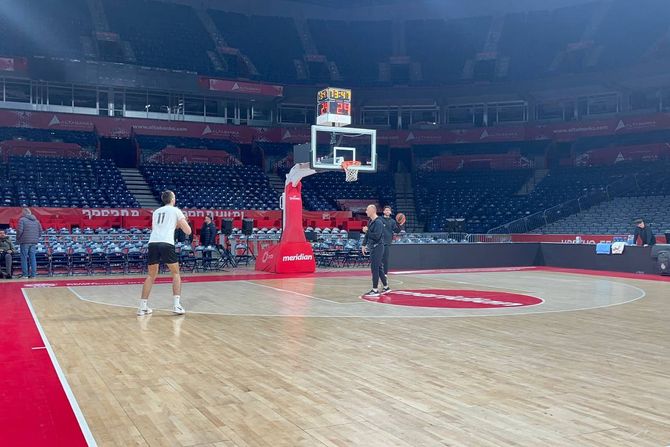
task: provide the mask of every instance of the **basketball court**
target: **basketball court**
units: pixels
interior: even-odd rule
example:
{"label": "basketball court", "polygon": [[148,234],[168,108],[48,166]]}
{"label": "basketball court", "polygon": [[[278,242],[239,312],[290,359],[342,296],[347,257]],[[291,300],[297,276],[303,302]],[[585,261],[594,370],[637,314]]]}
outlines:
{"label": "basketball court", "polygon": [[[188,314],[176,317],[169,311],[171,296],[166,277],[157,285],[152,303],[156,313],[147,317],[134,317],[142,278],[114,278],[24,283],[10,299],[29,303],[58,368],[80,426],[98,445],[337,446],[416,446],[420,445],[487,446],[515,445],[666,446],[670,437],[670,399],[667,283],[660,277],[610,276],[532,268],[399,272],[391,274],[392,293],[370,301],[360,295],[369,287],[368,270],[342,270],[296,275],[276,275],[238,270],[233,274],[185,277],[183,299]],[[40,395],[39,383],[26,384],[23,396]]]}

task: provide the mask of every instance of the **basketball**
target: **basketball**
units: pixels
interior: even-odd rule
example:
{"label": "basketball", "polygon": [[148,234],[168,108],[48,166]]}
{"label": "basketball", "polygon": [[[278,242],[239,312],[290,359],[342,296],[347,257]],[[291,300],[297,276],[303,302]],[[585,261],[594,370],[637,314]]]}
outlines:
{"label": "basketball", "polygon": [[406,221],[406,217],[405,214],[401,213],[398,213],[396,216],[396,220],[399,225],[404,225]]}

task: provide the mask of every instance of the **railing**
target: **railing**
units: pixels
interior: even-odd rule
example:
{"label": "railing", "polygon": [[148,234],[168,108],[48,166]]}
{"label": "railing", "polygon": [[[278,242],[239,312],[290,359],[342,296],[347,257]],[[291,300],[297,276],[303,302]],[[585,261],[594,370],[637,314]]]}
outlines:
{"label": "railing", "polygon": [[449,233],[410,233],[402,234],[397,237],[396,242],[405,243],[416,241],[420,243],[507,243],[512,242],[511,234],[479,234],[457,233],[451,232]]}
{"label": "railing", "polygon": [[637,178],[637,173],[624,177],[606,186],[604,190],[594,191],[579,197],[544,210],[510,222],[506,224],[494,228],[488,231],[487,234],[507,234],[526,233],[564,218],[588,209],[596,205],[609,200],[623,193],[636,189],[640,189]]}

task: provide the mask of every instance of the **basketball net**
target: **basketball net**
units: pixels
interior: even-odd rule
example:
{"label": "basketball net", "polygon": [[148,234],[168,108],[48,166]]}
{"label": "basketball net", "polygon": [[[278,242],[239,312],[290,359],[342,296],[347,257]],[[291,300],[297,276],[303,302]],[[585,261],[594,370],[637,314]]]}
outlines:
{"label": "basketball net", "polygon": [[341,163],[341,166],[344,171],[346,176],[345,179],[346,182],[352,182],[357,181],[358,177],[359,168],[361,165],[361,161],[352,160],[354,161],[345,161]]}

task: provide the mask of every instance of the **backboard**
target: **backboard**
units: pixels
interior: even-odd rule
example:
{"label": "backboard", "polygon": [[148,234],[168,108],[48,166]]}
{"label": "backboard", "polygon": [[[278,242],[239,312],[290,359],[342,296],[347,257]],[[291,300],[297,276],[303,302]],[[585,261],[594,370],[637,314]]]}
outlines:
{"label": "backboard", "polygon": [[377,166],[376,135],[376,130],[356,128],[313,125],[311,129],[311,168],[318,170],[342,170],[342,161],[360,161],[362,165],[357,169],[361,172],[376,172]]}

